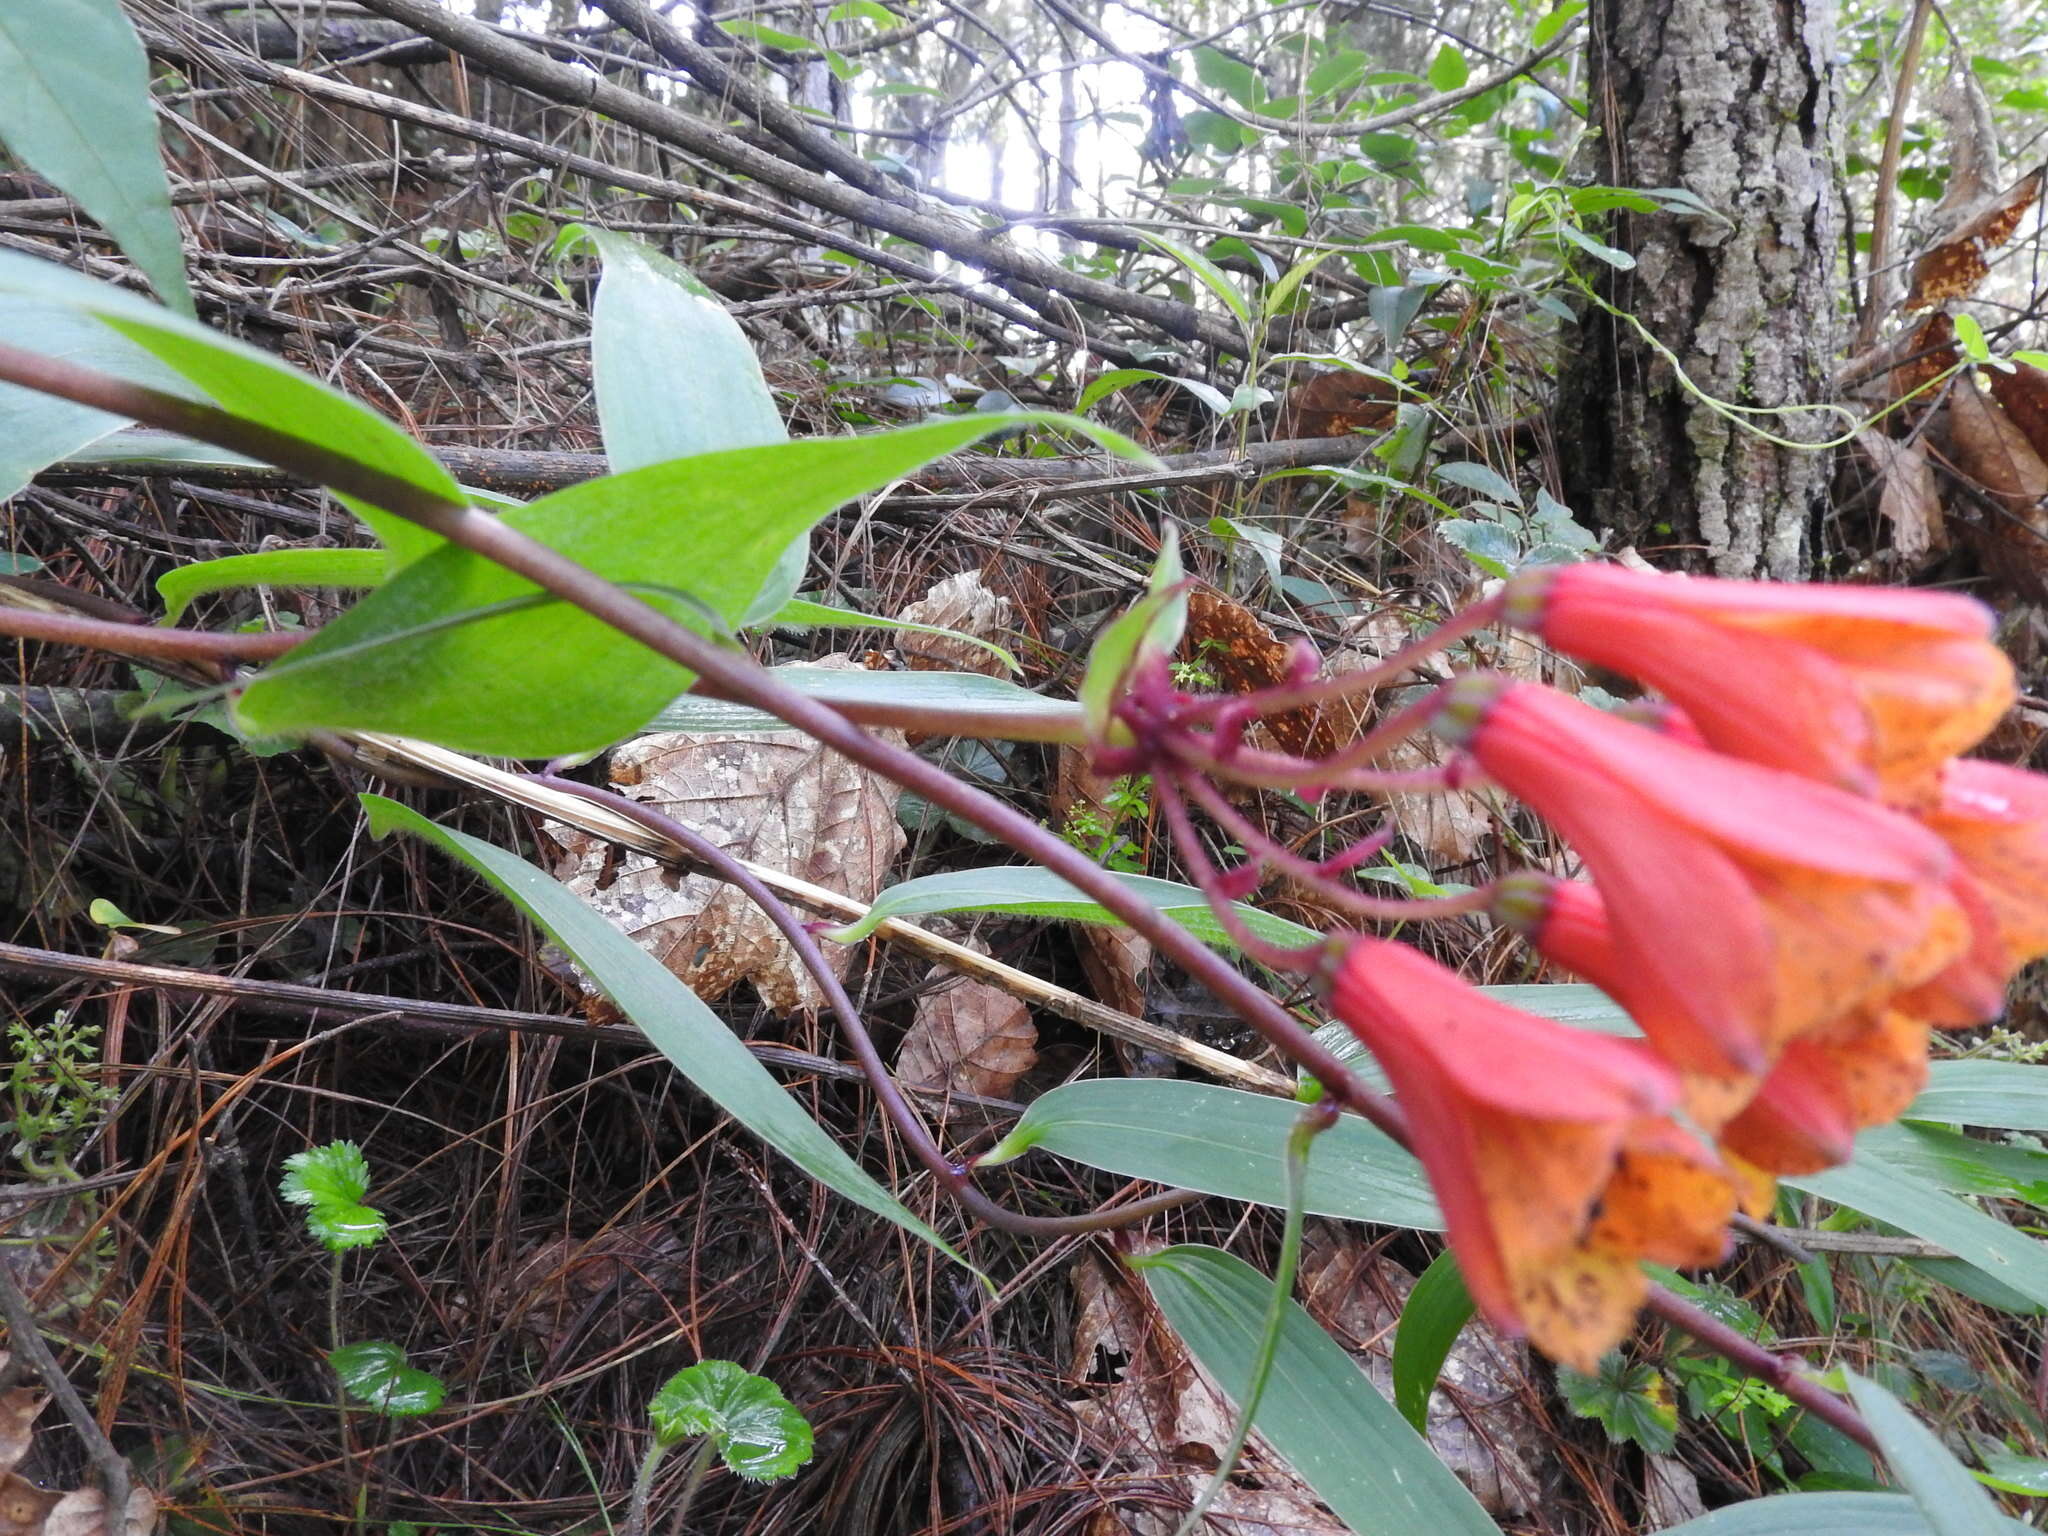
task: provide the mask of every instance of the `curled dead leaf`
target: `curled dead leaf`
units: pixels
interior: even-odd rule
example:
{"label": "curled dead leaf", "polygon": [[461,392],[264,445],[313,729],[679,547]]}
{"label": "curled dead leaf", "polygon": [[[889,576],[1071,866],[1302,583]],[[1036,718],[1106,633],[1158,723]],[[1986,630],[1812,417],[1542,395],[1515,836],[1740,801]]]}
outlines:
{"label": "curled dead leaf", "polygon": [[2024,363],[2013,363],[2006,366],[1987,370],[1986,375],[1993,397],[2004,412],[2019,428],[2038,456],[2048,462],[2048,372]]}
{"label": "curled dead leaf", "polygon": [[1960,384],[1951,394],[1945,420],[1950,450],[1957,467],[1978,483],[2005,515],[1985,519],[1974,540],[1987,565],[2017,589],[2039,601],[2048,597],[2048,461],[2038,454],[2019,425],[1996,403],[1971,386]]}
{"label": "curled dead leaf", "polygon": [[1281,409],[1278,431],[1282,438],[1320,438],[1345,436],[1355,431],[1383,429],[1394,421],[1396,410],[1396,386],[1375,376],[1340,369],[1314,376],[1288,392]]}
{"label": "curled dead leaf", "polygon": [[[1010,600],[989,590],[978,571],[967,571],[938,581],[923,597],[903,608],[896,617],[901,621],[954,630],[977,639],[995,641],[1013,624],[1014,610]],[[1001,676],[1006,671],[1001,660],[986,650],[952,637],[921,634],[912,631],[901,634],[897,646],[911,670],[954,670]]]}
{"label": "curled dead leaf", "polygon": [[[41,1488],[15,1472],[32,1447],[34,1422],[49,1400],[42,1392],[19,1385],[0,1393],[0,1536],[107,1536],[104,1494],[96,1488],[67,1491]],[[132,1487],[128,1498],[120,1536],[148,1536],[156,1524],[157,1504],[154,1495],[146,1488]],[[0,1369],[10,1358],[0,1351]]]}

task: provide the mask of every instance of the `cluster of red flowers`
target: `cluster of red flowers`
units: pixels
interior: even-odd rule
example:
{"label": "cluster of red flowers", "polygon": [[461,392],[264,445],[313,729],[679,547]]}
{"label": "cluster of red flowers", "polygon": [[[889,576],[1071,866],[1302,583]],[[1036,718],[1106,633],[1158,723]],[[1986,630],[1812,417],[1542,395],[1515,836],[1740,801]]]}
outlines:
{"label": "cluster of red flowers", "polygon": [[1733,1210],[1767,1211],[1776,1175],[1810,1172],[1846,1159],[1858,1130],[1899,1117],[1924,1083],[1929,1029],[1995,1017],[2013,971],[2048,951],[2048,777],[1958,755],[1979,743],[2014,700],[2013,676],[1982,606],[1961,597],[1889,590],[1718,582],[1580,565],[1529,572],[1508,585],[1500,613],[1565,655],[1639,679],[1663,696],[1655,715],[1626,719],[1536,684],[1476,674],[1445,688],[1433,723],[1484,775],[1540,814],[1583,865],[1586,881],[1516,874],[1493,886],[1494,911],[1558,966],[1604,988],[1639,1024],[1641,1040],[1589,1034],[1500,1005],[1408,946],[1358,936],[1333,950],[1331,1005],[1386,1069],[1440,1203],[1472,1296],[1485,1317],[1562,1360],[1588,1367],[1628,1329],[1645,1294],[1642,1261],[1694,1265],[1721,1259]]}

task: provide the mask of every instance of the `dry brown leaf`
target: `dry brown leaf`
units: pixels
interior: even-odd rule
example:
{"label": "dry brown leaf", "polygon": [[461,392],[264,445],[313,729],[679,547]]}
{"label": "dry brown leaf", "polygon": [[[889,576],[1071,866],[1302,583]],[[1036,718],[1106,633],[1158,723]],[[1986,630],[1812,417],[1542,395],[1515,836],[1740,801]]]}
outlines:
{"label": "dry brown leaf", "polygon": [[[906,840],[895,816],[898,787],[798,732],[722,734],[672,733],[639,738],[613,751],[609,771],[613,784],[700,830],[728,852],[864,901],[872,901]],[[779,1014],[818,1009],[822,996],[772,923],[740,891],[704,876],[684,875],[638,854],[619,856],[613,846],[574,828],[551,826],[550,834],[565,851],[556,871],[573,892],[613,920],[705,1000],[717,1000],[743,979],[750,980],[766,1005]],[[826,946],[834,970],[844,966],[851,951]]]}
{"label": "dry brown leaf", "polygon": [[1938,398],[1928,389],[1959,363],[1953,316],[1937,308],[1906,329],[1902,329],[1847,359],[1836,372],[1833,385],[1838,392],[1877,407],[1908,401],[1917,408],[1930,405]]}
{"label": "dry brown leaf", "polygon": [[[25,1386],[17,1386],[0,1393],[0,1472],[11,1472],[26,1456],[32,1444],[34,1422],[48,1399],[41,1393]],[[4,1368],[10,1357],[5,1352],[0,1352],[0,1368]]]}
{"label": "dry brown leaf", "polygon": [[687,1240],[667,1221],[647,1221],[608,1228],[586,1239],[557,1235],[527,1250],[503,1283],[493,1313],[532,1337],[552,1353],[596,1306],[640,1325],[670,1316],[669,1297],[680,1293],[688,1281],[691,1249]]}
{"label": "dry brown leaf", "polygon": [[1916,446],[1895,441],[1872,427],[1856,433],[1856,444],[1871,465],[1879,485],[1879,512],[1892,529],[1892,548],[1902,560],[1913,564],[1948,547],[1940,500],[1932,467],[1925,454]]}
{"label": "dry brown leaf", "polygon": [[2047,167],[2036,167],[2002,193],[1989,197],[1974,207],[1962,209],[1956,225],[1918,258],[1913,268],[1905,308],[1910,313],[1971,295],[1988,275],[1990,255],[2009,239],[2027,212],[2041,196]]}
{"label": "dry brown leaf", "polygon": [[2000,407],[1974,388],[1959,385],[1950,399],[1947,424],[1956,464],[2017,517],[2030,518],[2037,514],[2039,501],[2048,493],[2048,464],[2037,454],[2019,425]]}
{"label": "dry brown leaf", "polygon": [[[1394,791],[1384,796],[1388,815],[1403,838],[1427,855],[1427,864],[1434,874],[1471,864],[1492,841],[1495,823],[1491,795],[1485,790],[1452,790],[1448,791]],[[1415,741],[1399,743],[1383,761],[1386,768],[1406,772],[1436,766],[1438,755]]]}
{"label": "dry brown leaf", "polygon": [[2048,600],[2048,512],[2042,501],[2048,494],[2048,464],[2036,453],[2019,426],[1996,404],[1965,383],[1953,390],[1945,417],[1950,451],[1957,466],[1978,483],[2005,514],[1969,526],[1980,557],[1995,574],[2032,600]]}
{"label": "dry brown leaf", "polygon": [[1896,360],[1885,377],[1889,391],[1886,402],[1906,400],[1925,390],[1958,362],[1953,318],[1944,311],[1935,311],[1896,343],[1891,354]]}
{"label": "dry brown leaf", "polygon": [[934,968],[927,980],[938,985],[918,998],[914,1023],[899,1048],[896,1073],[905,1084],[1003,1098],[1036,1061],[1037,1031],[1026,1003],[987,983],[955,978],[943,968]]}
{"label": "dry brown leaf", "polygon": [[[84,1489],[61,1494],[46,1512],[40,1526],[24,1527],[23,1536],[101,1536],[106,1536],[105,1495],[99,1489]],[[156,1524],[157,1506],[154,1497],[146,1488],[131,1489],[122,1528],[125,1536],[148,1536]],[[12,1536],[1,1527],[0,1536]]]}
{"label": "dry brown leaf", "polygon": [[[99,1489],[64,1491],[40,1488],[14,1471],[32,1448],[34,1422],[47,1403],[47,1397],[33,1388],[18,1386],[0,1393],[0,1536],[106,1536],[105,1497]],[[138,1486],[130,1490],[122,1536],[148,1536],[156,1524],[157,1506],[152,1492]],[[6,1352],[0,1352],[0,1369],[9,1361]]]}
{"label": "dry brown leaf", "polygon": [[[997,640],[1013,623],[1014,611],[1009,599],[988,590],[977,571],[967,571],[947,578],[934,585],[922,598],[904,607],[896,616],[900,621],[952,629],[981,640]],[[903,632],[897,644],[908,668],[915,670],[959,670],[994,676],[1005,673],[1004,663],[988,651],[955,638]]]}

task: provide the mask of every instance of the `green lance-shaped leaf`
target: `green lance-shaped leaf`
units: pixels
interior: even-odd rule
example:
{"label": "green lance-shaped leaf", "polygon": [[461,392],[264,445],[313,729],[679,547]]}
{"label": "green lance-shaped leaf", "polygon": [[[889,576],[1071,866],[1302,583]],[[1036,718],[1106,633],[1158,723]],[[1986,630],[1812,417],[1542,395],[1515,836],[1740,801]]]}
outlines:
{"label": "green lance-shaped leaf", "polygon": [[[587,226],[582,231],[603,257],[603,271],[594,305],[592,345],[595,392],[606,453],[615,473],[679,458],[784,442],[788,435],[750,342],[715,294],[686,269],[639,240]],[[809,535],[807,527],[790,540],[741,619],[746,625],[767,620],[798,590],[808,557]]]}
{"label": "green lance-shaped leaf", "polygon": [[[1007,865],[914,878],[883,889],[864,918],[825,935],[846,944],[864,939],[888,919],[939,913],[990,913],[1019,917],[1115,925],[1121,920],[1059,876],[1034,865]],[[1231,941],[1201,892],[1192,886],[1145,876],[1118,874],[1113,877],[1130,892],[1210,944],[1226,948]],[[1304,926],[1240,903],[1234,909],[1253,933],[1277,944],[1305,945],[1318,941],[1319,933]]]}
{"label": "green lance-shaped leaf", "polygon": [[[1008,1161],[1034,1149],[1121,1175],[1175,1184],[1220,1196],[1282,1207],[1286,1197],[1284,1142],[1300,1110],[1294,1101],[1191,1081],[1108,1078],[1069,1083],[1040,1096],[999,1144],[979,1161],[984,1165]],[[1357,1116],[1345,1115],[1319,1136],[1305,1181],[1305,1209],[1312,1214],[1428,1230],[1440,1229],[1442,1222],[1419,1163],[1399,1145]]]}
{"label": "green lance-shaped leaf", "polygon": [[180,234],[172,212],[169,187],[161,157],[146,52],[117,0],[13,0],[0,11],[0,143],[78,202],[144,271],[166,303],[188,314],[193,311]]}
{"label": "green lance-shaped leaf", "polygon": [[769,1481],[790,1476],[813,1457],[813,1428],[773,1382],[727,1360],[708,1359],[675,1373],[650,1401],[649,1410],[659,1441],[665,1445],[709,1435],[719,1456],[729,1470],[750,1481]]}
{"label": "green lance-shaped leaf", "polygon": [[392,800],[368,794],[362,796],[374,836],[403,831],[418,836],[476,870],[551,937],[689,1081],[734,1119],[822,1183],[857,1204],[888,1219],[954,1258],[954,1251],[855,1162],[791,1097],[720,1019],[678,979],[616,927],[535,866],[500,848],[438,825]]}
{"label": "green lance-shaped leaf", "polygon": [[[96,318],[142,351],[141,360],[128,348],[104,349],[77,360],[135,383],[162,389],[166,367],[184,383],[172,391],[212,403],[231,413],[315,443],[340,456],[382,472],[443,500],[460,503],[464,494],[445,468],[421,445],[377,413],[275,357],[137,296],[19,252],[0,251],[0,301],[13,298],[21,307],[7,317],[9,344],[54,357],[78,353],[77,316]],[[345,495],[341,499],[370,526],[399,566],[441,545],[439,535]],[[95,411],[102,432],[119,424]]]}
{"label": "green lance-shaped leaf", "polygon": [[1909,1495],[1935,1536],[2001,1536],[2010,1526],[1989,1495],[1932,1430],[1918,1420],[1897,1398],[1873,1381],[1847,1370],[1849,1394],[1874,1436],[1892,1474]]}
{"label": "green lance-shaped leaf", "polygon": [[[1841,1492],[1784,1494],[1738,1503],[1666,1530],[1665,1536],[1938,1536],[1912,1499],[1898,1494]],[[2007,1520],[1998,1528],[2002,1536],[2020,1536],[2034,1528],[2016,1520]]]}
{"label": "green lance-shaped leaf", "polygon": [[[1034,693],[1007,680],[973,673],[869,671],[863,668],[839,669],[797,664],[767,669],[780,684],[817,699],[852,705],[890,705],[928,710],[969,711],[983,717],[974,734],[1009,739],[1076,742],[1080,739],[1080,714],[1075,704]],[[685,730],[710,732],[787,730],[785,723],[764,711],[698,695],[683,695],[659,712],[646,726],[650,731]]]}
{"label": "green lance-shaped leaf", "polygon": [[1187,604],[1177,526],[1167,524],[1145,596],[1103,630],[1091,650],[1078,694],[1089,734],[1096,741],[1128,740],[1129,732],[1112,714],[1132,670],[1152,659],[1170,655],[1178,645],[1186,624]]}
{"label": "green lance-shaped leaf", "polygon": [[1453,1345],[1476,1311],[1454,1255],[1446,1248],[1419,1276],[1402,1308],[1390,1357],[1395,1406],[1419,1432],[1426,1432],[1430,1397]]}
{"label": "green lance-shaped leaf", "polygon": [[389,559],[385,551],[362,549],[279,549],[194,562],[171,569],[157,579],[157,589],[166,606],[166,623],[175,623],[195,599],[208,593],[258,586],[330,588],[368,588],[378,586],[388,571]]}

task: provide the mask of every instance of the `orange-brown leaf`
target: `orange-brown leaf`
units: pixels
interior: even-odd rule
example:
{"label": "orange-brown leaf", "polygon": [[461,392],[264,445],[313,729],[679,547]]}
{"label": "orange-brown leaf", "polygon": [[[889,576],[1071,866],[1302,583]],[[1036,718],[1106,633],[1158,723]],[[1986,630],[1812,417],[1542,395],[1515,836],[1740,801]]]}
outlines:
{"label": "orange-brown leaf", "polygon": [[2013,363],[2009,372],[2003,369],[1986,370],[1992,395],[2008,417],[2018,428],[2038,457],[2048,463],[2048,372],[2024,363]]}
{"label": "orange-brown leaf", "polygon": [[1341,437],[1358,430],[1380,430],[1394,421],[1396,386],[1375,377],[1346,370],[1319,374],[1289,392],[1281,409],[1280,428],[1281,436],[1310,438]]}

